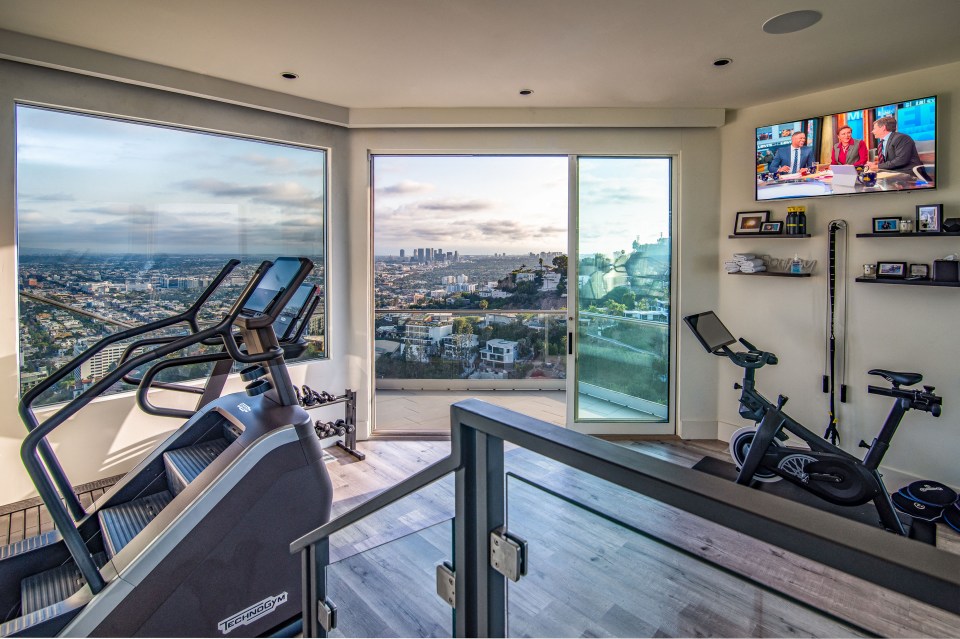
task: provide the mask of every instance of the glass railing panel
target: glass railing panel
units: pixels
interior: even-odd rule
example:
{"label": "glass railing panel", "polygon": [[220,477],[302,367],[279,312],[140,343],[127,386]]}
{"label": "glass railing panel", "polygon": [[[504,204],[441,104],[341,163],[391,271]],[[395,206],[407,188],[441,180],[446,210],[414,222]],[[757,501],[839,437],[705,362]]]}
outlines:
{"label": "glass railing panel", "polygon": [[337,627],[329,634],[333,637],[453,637],[453,609],[437,595],[436,566],[445,562],[452,562],[453,534],[453,519],[441,522],[362,551],[351,554],[330,564],[326,570],[327,596],[337,607]]}
{"label": "glass railing panel", "polygon": [[[452,608],[436,594],[436,566],[453,559],[453,518],[455,510],[454,476],[448,475],[399,499],[329,536],[329,564],[326,570],[327,598],[337,606],[337,628],[330,636],[351,637],[452,637]],[[339,517],[371,498],[370,494],[359,494],[354,497],[346,497],[334,505],[333,518]]]}
{"label": "glass railing panel", "polygon": [[538,380],[560,386],[566,377],[567,325],[565,312],[521,311],[449,311],[439,310],[412,313],[379,311],[375,316],[376,376],[378,380],[462,380],[465,385],[478,380],[506,381],[511,380]]}
{"label": "glass railing panel", "polygon": [[577,350],[577,389],[576,420],[581,421],[631,421],[666,422],[668,418],[669,384],[669,350],[670,336],[668,318],[651,315],[655,319],[635,319],[598,312],[581,312],[579,316]]}
{"label": "glass railing panel", "polygon": [[[865,636],[865,631],[699,556],[630,522],[652,517],[663,520],[665,506],[592,477],[583,484],[580,477],[558,492],[556,482],[535,483],[511,473],[507,478],[507,529],[528,542],[528,574],[515,583],[508,581],[507,636],[596,637],[710,636],[715,637],[773,636],[834,637]],[[597,500],[611,508],[641,506],[626,518],[589,504]],[[796,568],[784,562],[780,569],[785,573]]]}

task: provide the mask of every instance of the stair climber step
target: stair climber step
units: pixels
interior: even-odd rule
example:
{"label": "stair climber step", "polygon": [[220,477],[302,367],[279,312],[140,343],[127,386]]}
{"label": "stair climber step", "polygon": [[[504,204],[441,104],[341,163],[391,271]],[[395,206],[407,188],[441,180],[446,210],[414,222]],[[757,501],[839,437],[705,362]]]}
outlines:
{"label": "stair climber step", "polygon": [[171,450],[164,453],[163,457],[167,476],[168,486],[173,495],[177,495],[207,467],[230,444],[225,438],[221,438],[187,447]]}
{"label": "stair climber step", "polygon": [[105,547],[109,557],[113,557],[156,517],[163,508],[173,499],[173,495],[168,491],[163,491],[108,508],[99,510],[98,514]]}
{"label": "stair climber step", "polygon": [[[65,600],[82,588],[87,583],[72,559],[66,563],[54,568],[23,579],[21,587],[22,616],[28,615],[41,609]],[[92,556],[98,568],[103,566],[107,561],[106,553],[100,552]]]}

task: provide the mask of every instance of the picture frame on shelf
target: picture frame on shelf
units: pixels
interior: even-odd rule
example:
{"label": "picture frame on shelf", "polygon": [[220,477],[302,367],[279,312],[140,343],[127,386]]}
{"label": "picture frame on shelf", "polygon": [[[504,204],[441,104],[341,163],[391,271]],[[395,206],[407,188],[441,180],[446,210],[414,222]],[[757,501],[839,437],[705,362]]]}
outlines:
{"label": "picture frame on shelf", "polygon": [[904,262],[884,262],[882,261],[877,263],[877,278],[902,279],[906,277],[907,269],[907,264]]}
{"label": "picture frame on shelf", "polygon": [[772,222],[764,222],[761,226],[760,234],[767,235],[779,235],[783,233],[783,221],[774,221]]}
{"label": "picture frame on shelf", "polygon": [[745,211],[743,212],[737,212],[734,233],[734,235],[745,235],[760,234],[763,224],[768,221],[770,211]]}
{"label": "picture frame on shelf", "polygon": [[925,280],[929,279],[929,275],[930,269],[928,264],[909,264],[909,273],[906,279],[917,280]]}
{"label": "picture frame on shelf", "polygon": [[919,233],[940,233],[942,230],[942,204],[930,204],[926,205],[918,205],[916,208],[916,231]]}
{"label": "picture frame on shelf", "polygon": [[873,220],[872,233],[899,233],[901,218],[897,217],[874,217]]}

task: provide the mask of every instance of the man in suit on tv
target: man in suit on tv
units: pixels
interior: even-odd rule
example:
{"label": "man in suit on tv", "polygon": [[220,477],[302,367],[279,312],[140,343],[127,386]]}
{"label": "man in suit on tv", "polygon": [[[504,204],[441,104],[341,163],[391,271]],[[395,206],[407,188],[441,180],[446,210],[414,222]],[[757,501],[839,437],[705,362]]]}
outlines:
{"label": "man in suit on tv", "polygon": [[781,147],[775,152],[773,160],[768,165],[767,172],[776,173],[797,173],[803,168],[811,169],[813,165],[813,148],[806,146],[806,136],[804,132],[798,131],[791,136],[791,145],[787,147]]}
{"label": "man in suit on tv", "polygon": [[873,170],[888,170],[914,174],[914,167],[920,167],[917,172],[926,180],[930,180],[925,171],[914,141],[909,135],[897,132],[897,119],[892,116],[885,116],[877,119],[874,123],[872,132],[877,141],[877,160],[867,163],[867,167]]}

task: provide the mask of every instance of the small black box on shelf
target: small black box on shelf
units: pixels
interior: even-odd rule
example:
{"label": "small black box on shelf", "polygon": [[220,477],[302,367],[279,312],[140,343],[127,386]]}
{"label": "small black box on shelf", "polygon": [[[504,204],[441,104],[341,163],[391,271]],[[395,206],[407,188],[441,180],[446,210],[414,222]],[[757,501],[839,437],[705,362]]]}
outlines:
{"label": "small black box on shelf", "polygon": [[933,281],[942,282],[955,282],[960,281],[960,262],[953,260],[934,260],[933,264],[932,277]]}

